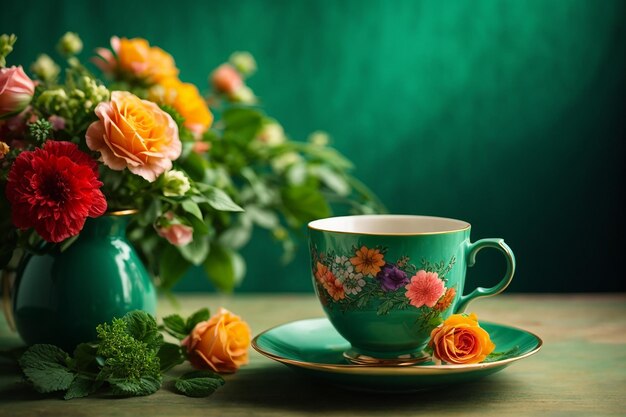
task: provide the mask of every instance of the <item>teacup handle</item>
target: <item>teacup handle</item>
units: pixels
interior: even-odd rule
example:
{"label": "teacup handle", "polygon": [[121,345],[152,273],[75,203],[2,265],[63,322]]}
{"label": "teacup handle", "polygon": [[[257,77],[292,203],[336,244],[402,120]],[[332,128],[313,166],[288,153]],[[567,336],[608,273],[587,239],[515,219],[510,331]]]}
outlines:
{"label": "teacup handle", "polygon": [[474,265],[476,256],[479,251],[485,248],[494,248],[499,250],[505,257],[507,264],[507,270],[504,277],[497,285],[488,288],[478,287],[469,294],[461,296],[455,309],[455,313],[462,313],[470,302],[478,298],[496,295],[505,290],[512,280],[515,270],[516,264],[514,255],[509,246],[505,243],[503,239],[497,238],[489,238],[479,240],[469,245],[466,252],[467,260],[467,266],[470,267]]}

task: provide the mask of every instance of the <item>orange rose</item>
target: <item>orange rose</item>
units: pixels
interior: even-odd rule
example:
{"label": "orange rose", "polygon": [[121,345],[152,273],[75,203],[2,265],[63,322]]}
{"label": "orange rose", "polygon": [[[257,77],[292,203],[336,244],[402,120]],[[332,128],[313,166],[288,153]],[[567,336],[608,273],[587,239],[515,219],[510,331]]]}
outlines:
{"label": "orange rose", "polygon": [[469,364],[482,362],[495,348],[487,332],[479,326],[476,315],[472,313],[468,316],[461,314],[456,314],[449,317],[441,326],[434,329],[431,333],[431,338],[428,346],[432,348],[435,357],[447,363],[454,364]]}
{"label": "orange rose", "polygon": [[156,86],[151,89],[149,93],[149,99],[164,104],[172,106],[185,119],[184,126],[191,130],[197,137],[201,136],[211,125],[213,117],[205,101],[194,84],[184,83],[176,78],[168,78],[163,80]]}
{"label": "orange rose", "polygon": [[251,339],[251,332],[249,326],[238,316],[233,314],[224,308],[220,308],[218,312],[208,320],[197,324],[190,335],[182,341],[182,345],[186,347],[190,362],[195,367],[201,369],[211,369],[216,372],[235,372],[240,366],[248,363],[248,351]]}
{"label": "orange rose", "polygon": [[147,40],[139,38],[130,39],[113,37],[111,41],[112,46],[117,56],[117,61],[119,68],[123,71],[128,72],[139,78],[145,79],[155,83],[167,78],[176,77],[178,73],[173,57],[162,49],[157,47],[151,47]]}
{"label": "orange rose", "polygon": [[105,165],[114,170],[122,170],[126,167],[133,173],[153,182],[162,173],[172,168],[172,161],[180,156],[182,148],[178,133],[178,128],[171,116],[159,108],[156,104],[146,100],[142,100],[130,93],[121,91],[114,91],[111,95],[111,102],[100,102],[94,111],[100,120],[91,124],[86,133],[86,143],[90,149],[101,153],[101,157]]}

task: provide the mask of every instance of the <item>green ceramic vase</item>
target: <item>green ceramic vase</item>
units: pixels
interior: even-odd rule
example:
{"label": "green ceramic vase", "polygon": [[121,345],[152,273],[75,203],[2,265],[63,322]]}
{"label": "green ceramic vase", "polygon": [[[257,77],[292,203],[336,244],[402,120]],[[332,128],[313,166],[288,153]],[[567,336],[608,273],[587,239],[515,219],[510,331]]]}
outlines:
{"label": "green ceramic vase", "polygon": [[133,211],[114,212],[97,218],[88,218],[77,240],[62,252],[57,245],[44,255],[29,255],[18,269],[13,300],[13,314],[17,331],[27,344],[44,343],[54,344],[70,351],[79,343],[94,340],[96,336],[95,326],[133,310],[143,310],[153,315],[156,313],[156,290],[142,262],[126,237],[126,226]]}

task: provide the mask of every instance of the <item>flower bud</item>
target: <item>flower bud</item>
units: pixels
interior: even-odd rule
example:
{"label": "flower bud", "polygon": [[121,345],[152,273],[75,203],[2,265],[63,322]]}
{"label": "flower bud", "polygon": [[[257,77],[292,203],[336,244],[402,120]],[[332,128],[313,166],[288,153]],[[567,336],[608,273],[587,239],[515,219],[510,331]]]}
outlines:
{"label": "flower bud", "polygon": [[60,69],[58,65],[46,54],[40,54],[36,61],[31,65],[31,71],[40,79],[46,82],[54,80],[60,73]]}
{"label": "flower bud", "polygon": [[214,70],[210,77],[211,83],[216,91],[222,93],[231,94],[244,86],[241,76],[237,70],[232,66],[228,64],[223,64]]}
{"label": "flower bud", "polygon": [[3,33],[0,37],[0,67],[4,67],[6,64],[6,56],[12,52],[14,43],[16,42],[17,38],[14,34],[8,35]]}
{"label": "flower bud", "polygon": [[164,214],[162,219],[154,226],[156,231],[159,236],[165,238],[171,244],[177,246],[184,246],[190,243],[193,239],[193,228],[189,226],[180,223],[173,213],[171,211]]}
{"label": "flower bud", "polygon": [[264,124],[260,132],[257,137],[259,141],[269,146],[274,146],[282,144],[286,141],[284,130],[282,126],[276,122],[272,121],[268,123]]}
{"label": "flower bud", "polygon": [[191,186],[188,178],[183,171],[176,170],[171,170],[164,173],[164,179],[163,192],[164,196],[169,197],[183,196],[186,192],[190,190]]}
{"label": "flower bud", "polygon": [[256,62],[254,58],[249,52],[241,51],[237,51],[230,55],[229,61],[243,76],[247,77],[251,75],[256,71],[257,67]]}
{"label": "flower bud", "polygon": [[316,131],[312,133],[308,136],[308,141],[313,144],[322,147],[327,146],[329,142],[329,136],[326,132],[320,131]]}
{"label": "flower bud", "polygon": [[32,80],[26,75],[21,66],[17,67],[13,66],[8,68],[0,68],[0,118],[16,114],[24,110],[31,101],[34,94],[35,86]]}
{"label": "flower bud", "polygon": [[83,44],[79,36],[75,33],[71,32],[67,32],[60,40],[57,46],[57,48],[62,55],[66,56],[70,56],[75,55],[81,52],[83,47]]}
{"label": "flower bud", "polygon": [[233,92],[228,95],[232,101],[244,104],[254,104],[258,101],[253,91],[246,85],[243,85]]}
{"label": "flower bud", "polygon": [[53,130],[58,131],[65,129],[66,123],[65,119],[63,117],[56,115],[52,115],[48,118],[48,122],[52,125]]}
{"label": "flower bud", "polygon": [[298,153],[294,152],[288,152],[280,155],[274,158],[271,162],[272,167],[275,171],[280,173],[285,171],[288,168],[302,161],[302,157]]}

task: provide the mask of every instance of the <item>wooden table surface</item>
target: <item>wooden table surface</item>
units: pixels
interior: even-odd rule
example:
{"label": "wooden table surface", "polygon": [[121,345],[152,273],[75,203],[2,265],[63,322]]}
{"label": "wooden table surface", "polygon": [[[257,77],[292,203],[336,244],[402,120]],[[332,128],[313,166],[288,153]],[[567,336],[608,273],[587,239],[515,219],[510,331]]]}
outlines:
{"label": "wooden table surface", "polygon": [[[514,364],[497,374],[460,386],[441,387],[431,391],[399,395],[360,394],[318,384],[252,351],[250,364],[235,374],[226,377],[227,384],[211,397],[196,399],[175,394],[166,387],[151,396],[125,399],[89,398],[66,401],[52,397],[42,398],[25,387],[17,370],[5,362],[0,362],[0,416],[164,416],[168,415],[189,416],[257,416],[272,415],[291,416],[323,413],[327,415],[496,416],[626,416],[626,294],[606,295],[524,295],[508,294],[475,302],[469,309],[479,315],[480,319],[520,327],[537,334],[545,341],[542,350],[535,355]],[[178,297],[181,306],[178,310],[166,300],[160,301],[160,316],[176,311],[187,314],[203,306],[216,310],[219,305],[245,317],[255,334],[270,327],[293,320],[324,316],[315,298],[309,295],[238,295],[229,297],[212,295],[183,295]],[[0,318],[0,347],[6,348],[19,344],[17,337],[9,332],[4,322]],[[176,369],[180,372],[187,370],[184,366]]]}

